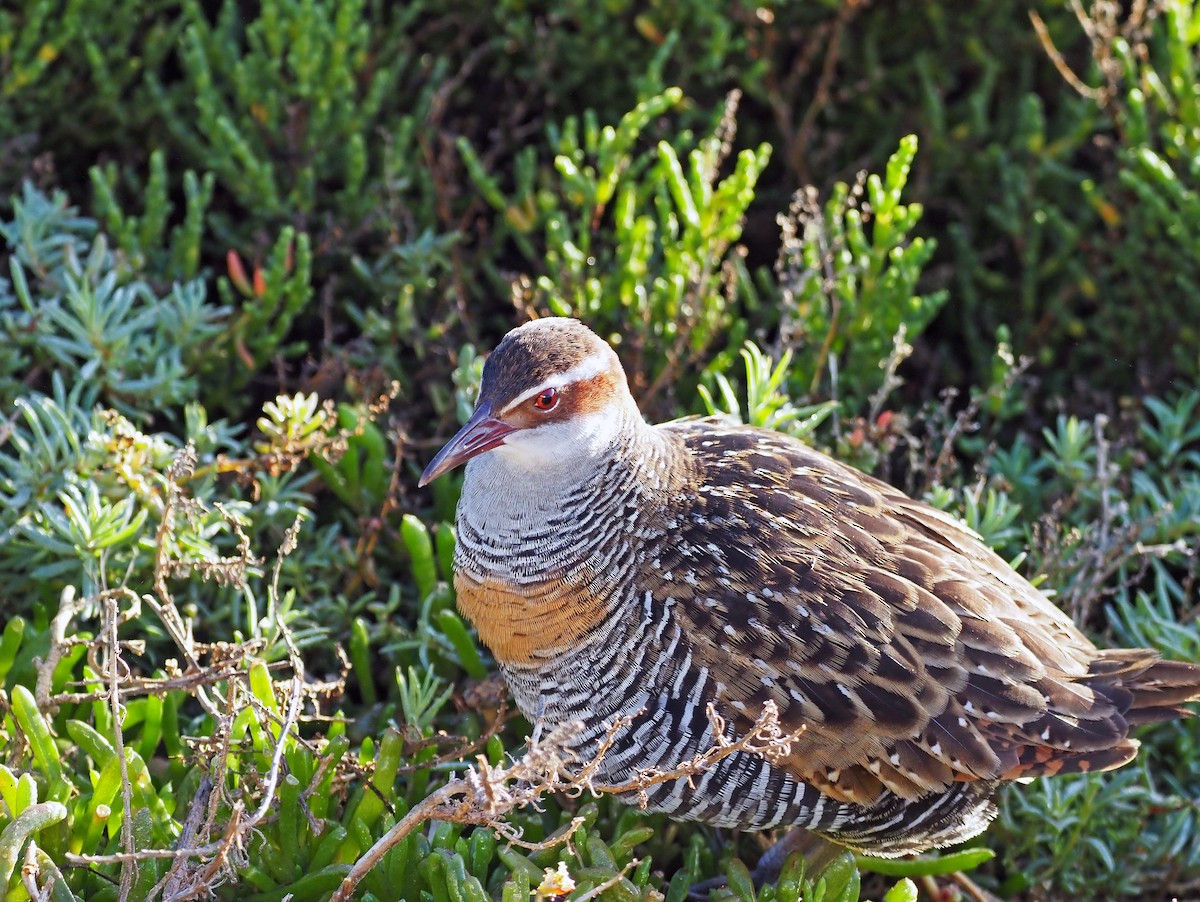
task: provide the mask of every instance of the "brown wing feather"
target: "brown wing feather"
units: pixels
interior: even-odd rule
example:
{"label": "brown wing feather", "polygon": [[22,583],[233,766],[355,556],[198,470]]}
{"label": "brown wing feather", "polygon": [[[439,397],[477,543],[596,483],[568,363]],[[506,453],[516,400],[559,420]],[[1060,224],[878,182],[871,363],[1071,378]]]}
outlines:
{"label": "brown wing feather", "polygon": [[784,765],[834,798],[869,805],[886,790],[911,800],[961,781],[1008,779],[1029,775],[1120,766],[1136,754],[1136,742],[1126,737],[1132,692],[1122,686],[1129,673],[1151,674],[1142,693],[1147,719],[1197,695],[1200,670],[1153,672],[1158,659],[1101,655],[1067,617],[957,520],[785,437],[757,430],[719,428],[711,421],[670,423],[662,428],[686,445],[696,469],[673,503],[689,507],[688,522],[674,524],[678,538],[660,559],[659,583],[648,587],[675,598],[693,641],[693,664],[708,668],[718,686],[717,706],[747,727],[768,699],[776,701],[785,728],[806,730]]}

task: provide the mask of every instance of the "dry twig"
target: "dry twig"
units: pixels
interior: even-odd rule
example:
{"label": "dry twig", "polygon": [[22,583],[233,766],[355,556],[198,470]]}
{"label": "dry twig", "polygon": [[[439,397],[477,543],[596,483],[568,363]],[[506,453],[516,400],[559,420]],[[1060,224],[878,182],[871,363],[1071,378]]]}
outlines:
{"label": "dry twig", "polygon": [[[748,732],[736,740],[726,737],[726,721],[709,705],[707,709],[713,744],[675,767],[666,770],[650,769],[639,771],[631,780],[617,784],[597,783],[602,764],[617,734],[629,725],[630,718],[618,717],[606,732],[590,759],[574,770],[580,759],[573,745],[585,727],[580,721],[555,726],[544,739],[530,739],[525,755],[506,766],[492,766],[484,756],[460,778],[451,781],[419,803],[355,863],[330,902],[348,902],[358,884],[394,846],[428,820],[487,826],[506,840],[530,847],[521,841],[520,833],[502,820],[510,812],[525,805],[537,806],[546,793],[561,792],[571,796],[609,794],[633,794],[643,806],[648,802],[647,791],[654,785],[678,779],[692,779],[735,753],[745,753],[776,760],[787,755],[799,733],[784,733],[779,723],[777,707],[770,700]],[[570,826],[534,849],[568,841],[579,822],[574,820]]]}

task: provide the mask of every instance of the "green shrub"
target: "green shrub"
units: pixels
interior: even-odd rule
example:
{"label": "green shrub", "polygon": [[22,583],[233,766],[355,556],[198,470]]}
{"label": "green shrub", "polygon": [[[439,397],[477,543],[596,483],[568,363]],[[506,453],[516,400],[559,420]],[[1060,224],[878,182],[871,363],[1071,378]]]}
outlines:
{"label": "green shrub", "polygon": [[[1195,8],[1182,1],[1094,9],[1085,29],[1068,3],[1043,4],[1037,28],[1019,5],[706,3],[702,0],[391,3],[33,0],[0,12],[0,737],[0,880],[18,900],[26,853],[62,899],[146,898],[173,866],[169,858],[122,862],[68,857],[241,840],[179,860],[171,891],[203,884],[223,898],[325,898],[370,845],[481,754],[496,767],[518,752],[530,725],[508,715],[488,659],[452,605],[454,479],[416,494],[415,473],[474,400],[485,348],[530,314],[576,313],[617,341],[648,413],[658,419],[706,409],[794,433],[961,515],[1107,644],[1150,645],[1195,660],[1200,464],[1196,288]],[[525,899],[560,862],[585,892],[607,885],[604,898],[684,898],[691,883],[724,874],[719,899],[915,898],[913,879],[966,865],[992,891],[1033,896],[1188,895],[1200,875],[1195,838],[1198,733],[1192,721],[1145,730],[1141,768],[1012,788],[983,847],[892,865],[843,857],[823,876],[793,860],[773,887],[749,883],[759,843],[645,815],[608,800],[549,798],[506,821],[532,844],[570,833],[575,847],[510,848],[486,829],[448,822],[423,828],[393,847],[362,886],[373,897]],[[123,720],[107,693],[120,675]]]}
{"label": "green shrub", "polygon": [[885,176],[860,174],[854,187],[839,182],[823,206],[819,208],[814,188],[797,194],[783,223],[783,242],[776,268],[782,295],[781,344],[803,347],[794,373],[794,388],[805,394],[846,395],[854,411],[885,383],[889,374],[885,367],[896,341],[915,340],[948,298],[944,290],[924,297],[916,293],[921,274],[937,245],[910,234],[923,214],[921,204],[904,205],[899,202],[916,154],[917,139],[909,135],[888,161]]}
{"label": "green shrub", "polygon": [[557,314],[580,316],[606,335],[620,334],[637,396],[650,407],[670,388],[671,400],[689,394],[690,377],[731,329],[737,337],[733,300],[749,289],[747,276],[734,251],[757,179],[768,158],[768,147],[739,153],[727,178],[718,179],[733,136],[732,104],[716,132],[689,148],[677,148],[663,138],[643,149],[645,128],[682,100],[682,92],[674,88],[640,103],[617,124],[601,126],[594,113],[568,118],[553,142],[555,177],[549,186],[534,180],[540,168],[532,149],[518,158],[514,194],[506,197],[467,142],[459,145],[478,188],[504,218],[499,235],[511,238],[537,271],[526,276],[525,303]]}

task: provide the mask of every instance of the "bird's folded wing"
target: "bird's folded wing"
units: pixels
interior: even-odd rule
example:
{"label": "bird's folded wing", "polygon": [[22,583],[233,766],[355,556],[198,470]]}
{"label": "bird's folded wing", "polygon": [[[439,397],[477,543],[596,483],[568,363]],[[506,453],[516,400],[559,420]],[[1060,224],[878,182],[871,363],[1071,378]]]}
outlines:
{"label": "bird's folded wing", "polygon": [[[870,805],[886,791],[911,799],[944,789],[954,781],[1009,779],[1042,773],[1116,767],[1136,754],[1136,742],[1126,739],[1129,696],[1118,677],[1089,670],[1097,651],[1064,615],[955,519],[785,437],[749,430],[720,430],[710,422],[671,424],[693,453],[696,468],[676,533],[678,537],[660,560],[653,594],[672,598],[693,644],[692,667],[706,667],[716,686],[716,707],[736,729],[746,729],[769,699],[777,703],[785,729],[805,729],[785,763],[797,776],[840,800]],[[1145,669],[1152,661],[1128,660],[1128,667]]]}

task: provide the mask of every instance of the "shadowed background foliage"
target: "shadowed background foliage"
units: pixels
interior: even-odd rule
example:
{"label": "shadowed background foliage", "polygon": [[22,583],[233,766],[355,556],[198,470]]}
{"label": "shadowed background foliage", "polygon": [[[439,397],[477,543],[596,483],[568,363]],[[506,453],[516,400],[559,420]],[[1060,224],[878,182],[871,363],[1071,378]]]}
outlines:
{"label": "shadowed background foliage", "polygon": [[[1156,646],[1171,656],[1200,661],[1196,576],[1200,546],[1200,112],[1196,72],[1200,17],[1192,4],[871,2],[747,3],[704,0],[498,2],[30,0],[0,15],[0,620],[0,740],[0,878],[22,899],[17,855],[35,835],[46,875],[75,854],[171,846],[207,779],[222,789],[208,830],[218,837],[236,798],[273,798],[255,779],[283,742],[292,779],[219,883],[222,898],[322,898],[384,827],[483,747],[493,760],[519,749],[528,725],[498,716],[499,695],[449,588],[455,479],[416,492],[418,470],[469,410],[484,353],[512,325],[545,312],[578,315],[615,342],[650,417],[719,411],[796,434],[961,515],[1104,642]],[[1200,734],[1191,722],[1150,731],[1140,763],[1112,776],[1042,781],[1004,794],[1001,818],[981,842],[998,854],[972,877],[1004,898],[1195,896],[1200,886]],[[726,873],[729,898],[813,898],[798,875],[757,891],[743,879],[761,844],[660,821],[604,800],[590,805],[575,851],[498,848],[489,831],[442,824],[397,850],[370,890],[383,898],[519,898],[561,859],[612,898],[681,898],[688,882]],[[115,603],[129,671],[162,683],[127,699],[125,776],[111,711],[69,693],[99,691],[107,598]],[[315,693],[309,708],[344,718],[272,738],[269,719],[300,659]],[[191,637],[238,649],[227,673],[211,649],[196,653],[225,709],[170,681]],[[895,882],[844,859],[823,898],[879,895]],[[117,898],[118,864],[62,872],[75,898]],[[554,833],[580,803],[562,800],[513,816],[533,841]],[[142,865],[131,898],[163,897],[161,860]],[[211,772],[198,737],[245,746]],[[63,817],[8,833],[20,814],[65,804]],[[133,837],[123,835],[122,786],[135,795]]]}

